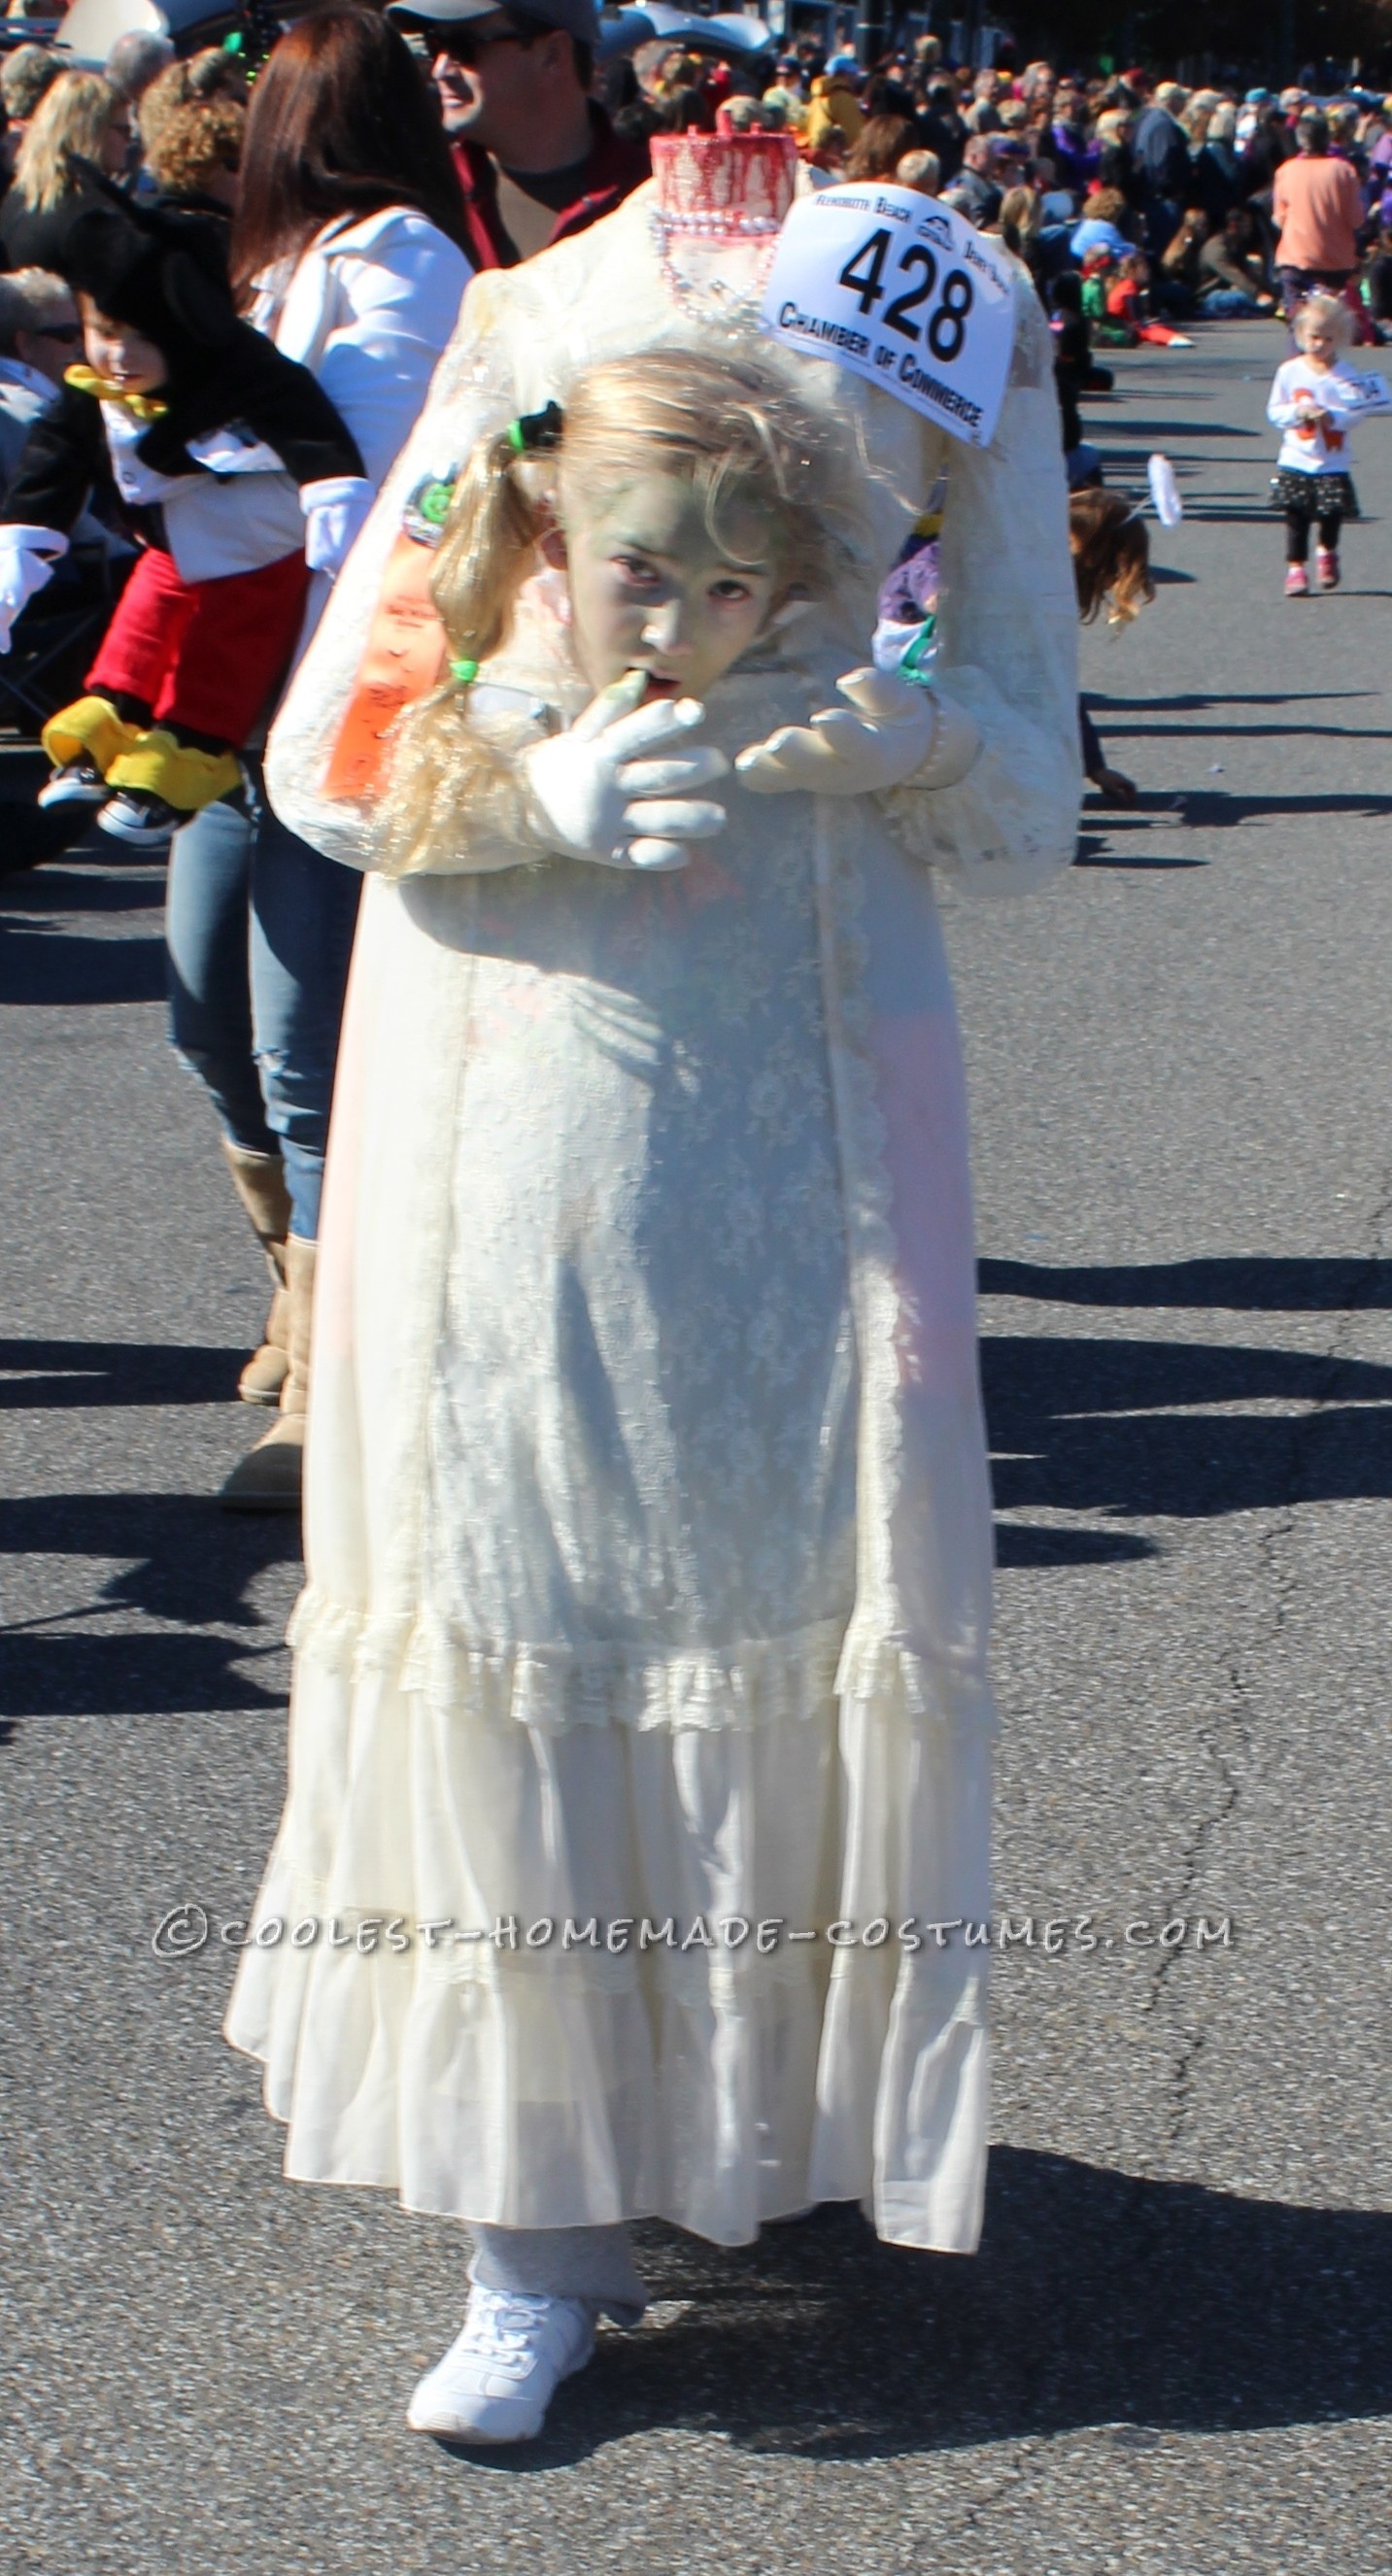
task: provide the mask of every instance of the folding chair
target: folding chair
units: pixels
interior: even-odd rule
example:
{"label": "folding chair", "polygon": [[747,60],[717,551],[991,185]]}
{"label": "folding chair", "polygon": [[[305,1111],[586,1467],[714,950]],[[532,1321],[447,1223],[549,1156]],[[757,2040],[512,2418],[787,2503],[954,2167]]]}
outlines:
{"label": "folding chair", "polygon": [[21,734],[35,739],[51,715],[80,692],[83,678],[111,616],[134,556],[113,558],[104,545],[93,543],[72,547],[53,582],[32,601],[16,623],[8,656],[0,657],[0,724],[11,723]]}

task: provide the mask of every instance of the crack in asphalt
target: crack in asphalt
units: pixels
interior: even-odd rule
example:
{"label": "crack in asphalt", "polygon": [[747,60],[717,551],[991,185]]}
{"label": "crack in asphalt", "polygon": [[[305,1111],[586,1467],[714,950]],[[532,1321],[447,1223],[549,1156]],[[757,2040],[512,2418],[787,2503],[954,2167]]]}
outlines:
{"label": "crack in asphalt", "polygon": [[[1335,1311],[1335,1328],[1323,1358],[1323,1382],[1305,1413],[1291,1420],[1289,1499],[1266,1523],[1257,1539],[1258,1587],[1270,1600],[1259,1643],[1268,1646],[1281,1637],[1300,1578],[1285,1549],[1298,1529],[1300,1511],[1309,1498],[1307,1462],[1329,1408],[1337,1400],[1339,1375],[1349,1358],[1357,1318],[1371,1309],[1387,1254],[1387,1228],[1392,1219],[1392,1176],[1389,1172],[1370,1218],[1371,1247],[1359,1261],[1351,1261],[1348,1299]],[[1243,1762],[1251,1746],[1252,1728],[1243,1712],[1251,1708],[1252,1688],[1245,1669],[1256,1649],[1233,1646],[1227,1667],[1227,1690],[1232,1713],[1227,1722],[1200,1726],[1197,1733],[1221,1782],[1222,1792],[1210,1812],[1198,1820],[1184,1856],[1183,1875],[1170,1911],[1186,1915],[1208,1848],[1240,1802]],[[1208,2033],[1196,2025],[1180,2046],[1168,2084],[1172,2103],[1166,2142],[1177,2146],[1192,2109],[1194,2071],[1204,2049]],[[1177,1946],[1162,1953],[1155,1963],[1140,2014],[1155,2012],[1181,1950]]]}

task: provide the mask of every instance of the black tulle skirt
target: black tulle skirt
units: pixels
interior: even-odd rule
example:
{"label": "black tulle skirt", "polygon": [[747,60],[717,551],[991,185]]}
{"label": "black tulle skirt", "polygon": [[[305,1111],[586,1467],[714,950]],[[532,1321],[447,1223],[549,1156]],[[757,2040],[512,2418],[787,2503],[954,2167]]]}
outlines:
{"label": "black tulle skirt", "polygon": [[1272,477],[1271,506],[1284,514],[1292,511],[1310,520],[1325,519],[1337,514],[1346,519],[1357,519],[1361,514],[1351,477],[1345,473],[1311,472],[1282,468]]}

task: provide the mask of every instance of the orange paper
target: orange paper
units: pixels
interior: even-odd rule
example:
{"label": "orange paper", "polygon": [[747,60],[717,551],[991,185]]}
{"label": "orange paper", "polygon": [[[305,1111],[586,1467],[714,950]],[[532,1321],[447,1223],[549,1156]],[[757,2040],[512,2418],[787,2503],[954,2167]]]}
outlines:
{"label": "orange paper", "polygon": [[322,791],[329,800],[371,801],[383,786],[388,732],[404,707],[425,695],[438,681],[447,656],[447,638],[428,589],[434,558],[432,549],[402,533],[393,547],[356,681],[333,748]]}

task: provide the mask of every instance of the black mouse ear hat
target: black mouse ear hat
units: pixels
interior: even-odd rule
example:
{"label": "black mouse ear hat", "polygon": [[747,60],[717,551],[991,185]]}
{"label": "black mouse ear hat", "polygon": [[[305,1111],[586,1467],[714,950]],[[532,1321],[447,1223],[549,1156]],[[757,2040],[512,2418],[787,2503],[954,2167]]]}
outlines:
{"label": "black mouse ear hat", "polygon": [[219,232],[206,219],[174,209],[143,206],[111,182],[96,166],[72,155],[71,168],[81,192],[74,203],[52,264],[74,290],[87,294],[101,312],[145,334],[172,363],[221,349],[236,334],[237,321]]}

